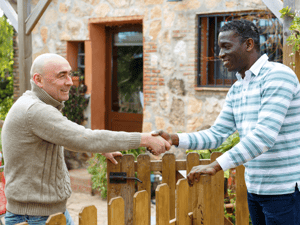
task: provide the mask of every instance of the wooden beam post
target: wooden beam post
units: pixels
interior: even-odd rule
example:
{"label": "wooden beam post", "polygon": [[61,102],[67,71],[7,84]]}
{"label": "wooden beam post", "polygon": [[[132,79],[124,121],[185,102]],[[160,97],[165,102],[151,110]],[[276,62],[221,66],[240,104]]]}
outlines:
{"label": "wooden beam post", "polygon": [[32,37],[31,33],[27,35],[26,34],[26,20],[29,14],[30,14],[31,8],[30,0],[18,0],[18,24],[19,32],[18,30],[19,46],[19,65],[20,97],[26,90],[30,90],[31,85],[30,84],[30,70],[32,62]]}

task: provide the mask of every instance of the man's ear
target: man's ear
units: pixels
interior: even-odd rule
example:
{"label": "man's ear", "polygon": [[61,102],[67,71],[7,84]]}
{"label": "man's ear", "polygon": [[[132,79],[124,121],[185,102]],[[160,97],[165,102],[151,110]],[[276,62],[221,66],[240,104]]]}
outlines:
{"label": "man's ear", "polygon": [[252,38],[248,38],[246,41],[247,49],[248,52],[252,51],[253,48],[254,50],[255,45],[254,40]]}
{"label": "man's ear", "polygon": [[43,84],[42,79],[43,79],[41,74],[35,73],[33,76],[33,80],[38,87],[42,88],[43,86]]}

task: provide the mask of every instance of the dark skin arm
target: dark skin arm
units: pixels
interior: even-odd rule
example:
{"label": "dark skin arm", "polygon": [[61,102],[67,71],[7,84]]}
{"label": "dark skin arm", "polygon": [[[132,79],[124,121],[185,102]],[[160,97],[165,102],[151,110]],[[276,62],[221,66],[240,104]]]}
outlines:
{"label": "dark skin arm", "polygon": [[[187,176],[189,187],[193,186],[194,183],[199,181],[200,180],[200,176],[204,174],[211,175],[215,175],[218,171],[223,170],[217,161],[214,161],[213,163],[206,165],[204,165],[194,166]],[[154,136],[158,136],[159,135],[162,137],[172,145],[174,145],[178,146],[179,144],[179,138],[177,134],[170,134],[162,130],[158,130],[151,134]]]}

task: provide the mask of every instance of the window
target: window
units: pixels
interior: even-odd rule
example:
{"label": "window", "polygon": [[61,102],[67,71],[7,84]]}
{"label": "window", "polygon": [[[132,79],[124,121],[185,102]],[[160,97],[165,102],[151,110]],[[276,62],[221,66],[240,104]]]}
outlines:
{"label": "window", "polygon": [[85,57],[84,42],[79,42],[78,44],[78,48],[77,63],[77,70],[81,71],[82,74],[84,74],[85,70]]}
{"label": "window", "polygon": [[218,57],[219,53],[218,38],[219,29],[226,23],[234,19],[244,19],[252,21],[259,29],[261,35],[260,36],[261,52],[262,54],[266,53],[269,57],[270,61],[282,62],[282,43],[283,39],[282,32],[282,26],[277,18],[271,13],[266,11],[266,12],[236,13],[217,15],[200,15],[198,18],[198,66],[197,87],[230,87],[236,80],[235,72],[228,72],[226,68],[224,67],[222,62]]}

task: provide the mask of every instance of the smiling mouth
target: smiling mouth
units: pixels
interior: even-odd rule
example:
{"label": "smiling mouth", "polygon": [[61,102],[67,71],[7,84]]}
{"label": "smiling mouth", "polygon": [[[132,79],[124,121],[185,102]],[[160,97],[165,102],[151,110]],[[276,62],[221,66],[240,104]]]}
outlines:
{"label": "smiling mouth", "polygon": [[229,60],[223,60],[222,58],[223,65],[225,66],[229,64]]}

